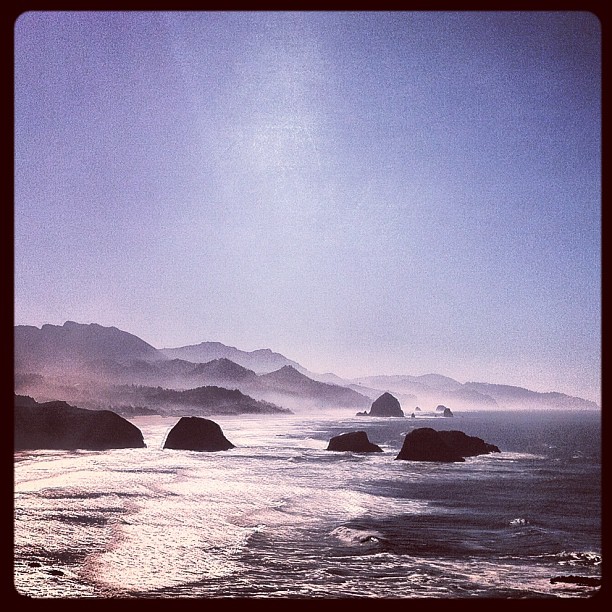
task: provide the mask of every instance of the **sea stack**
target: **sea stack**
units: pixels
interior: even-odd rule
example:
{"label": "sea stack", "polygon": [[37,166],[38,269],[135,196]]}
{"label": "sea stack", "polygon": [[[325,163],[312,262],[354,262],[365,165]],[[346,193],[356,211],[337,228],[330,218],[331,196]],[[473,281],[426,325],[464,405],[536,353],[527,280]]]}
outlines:
{"label": "sea stack", "polygon": [[365,431],[357,431],[338,435],[339,436],[332,437],[326,450],[337,451],[368,452],[382,452],[382,449],[377,445],[370,442]]}
{"label": "sea stack", "polygon": [[182,417],[171,430],[168,435],[164,444],[164,449],[203,451],[207,452],[227,450],[235,447],[224,435],[219,425],[213,421],[199,417]]}
{"label": "sea stack", "polygon": [[405,417],[399,402],[394,396],[387,392],[386,392],[373,402],[370,409],[369,416],[392,417]]}
{"label": "sea stack", "polygon": [[418,428],[406,435],[402,448],[396,459],[401,460],[445,462],[463,462],[465,457],[481,455],[500,451],[497,446],[489,444],[474,436],[470,436],[460,431],[437,431],[431,428]]}
{"label": "sea stack", "polygon": [[482,439],[475,436],[470,436],[461,431],[454,430],[448,431],[440,431],[438,432],[444,442],[463,457],[476,456],[495,452],[499,453],[500,449],[495,445],[484,442]]}
{"label": "sea stack", "polygon": [[396,460],[428,461],[439,462],[463,462],[464,458],[460,454],[449,447],[443,440],[439,433],[431,428],[419,428],[412,431],[405,436],[404,442],[399,454],[397,455]]}

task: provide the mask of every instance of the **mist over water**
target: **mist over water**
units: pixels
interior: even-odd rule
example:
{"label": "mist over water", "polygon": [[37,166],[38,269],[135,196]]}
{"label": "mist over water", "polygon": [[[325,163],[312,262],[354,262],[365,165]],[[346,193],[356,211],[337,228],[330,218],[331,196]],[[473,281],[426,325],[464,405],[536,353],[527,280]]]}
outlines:
{"label": "mist over water", "polygon": [[[453,418],[379,419],[332,411],[322,415],[214,417],[236,448],[224,452],[202,453],[161,449],[165,437],[178,418],[136,417],[130,420],[143,430],[147,448],[104,451],[39,451],[15,453],[15,586],[20,593],[36,597],[373,597],[377,598],[452,597],[587,597],[593,588],[550,583],[550,577],[569,574],[599,577],[601,560],[601,470],[599,414],[587,413],[464,413]],[[462,430],[499,446],[503,452],[466,459],[466,463],[442,464],[394,461],[406,433],[417,426]],[[361,454],[325,451],[331,435],[361,428],[384,453]]]}

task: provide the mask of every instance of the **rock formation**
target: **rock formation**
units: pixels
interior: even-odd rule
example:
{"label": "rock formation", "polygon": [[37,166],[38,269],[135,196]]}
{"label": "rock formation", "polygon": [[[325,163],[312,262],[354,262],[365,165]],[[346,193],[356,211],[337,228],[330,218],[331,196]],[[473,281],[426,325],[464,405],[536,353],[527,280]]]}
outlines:
{"label": "rock formation", "polygon": [[467,435],[460,431],[437,431],[431,428],[418,428],[406,435],[402,448],[396,458],[402,460],[448,462],[464,462],[464,457],[473,456],[495,452],[500,452],[498,447],[484,442],[482,439]]}
{"label": "rock formation", "polygon": [[406,435],[404,441],[402,448],[396,458],[398,460],[428,461],[447,462],[461,462],[465,460],[460,454],[449,447],[443,440],[437,431],[431,428],[418,428]]}
{"label": "rock formation", "polygon": [[205,451],[219,451],[234,448],[234,445],[226,439],[219,425],[213,421],[204,418],[196,417],[182,417],[168,434],[163,448],[182,450]]}
{"label": "rock formation", "polygon": [[443,417],[452,417],[454,416],[452,412],[449,408],[445,408],[443,413]]}
{"label": "rock formation", "polygon": [[387,392],[385,392],[377,399],[372,404],[368,416],[393,417],[405,417],[399,402],[394,396]]}
{"label": "rock formation", "polygon": [[463,457],[476,456],[495,452],[499,453],[500,449],[496,446],[485,442],[482,439],[475,436],[469,436],[463,432],[454,430],[448,431],[439,431],[438,433],[444,442],[451,448],[457,452]]}
{"label": "rock formation", "polygon": [[326,450],[337,451],[368,452],[382,452],[382,449],[377,445],[370,442],[365,431],[357,431],[338,435],[339,436],[332,437]]}
{"label": "rock formation", "polygon": [[68,449],[103,450],[121,448],[145,448],[142,432],[135,425],[110,410],[88,410],[72,406],[62,401],[49,402],[33,405],[24,405],[16,398],[14,413],[14,450],[47,449]]}
{"label": "rock formation", "polygon": [[602,582],[602,579],[597,577],[591,577],[572,575],[567,575],[565,576],[559,576],[553,577],[549,580],[552,584],[559,583],[565,583],[574,584],[582,586],[600,586]]}

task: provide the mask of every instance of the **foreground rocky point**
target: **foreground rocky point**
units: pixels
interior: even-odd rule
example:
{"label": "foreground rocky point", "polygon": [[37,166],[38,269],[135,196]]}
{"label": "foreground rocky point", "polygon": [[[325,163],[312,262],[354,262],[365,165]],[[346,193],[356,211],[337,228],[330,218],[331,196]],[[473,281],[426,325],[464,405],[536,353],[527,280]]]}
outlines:
{"label": "foreground rocky point", "polygon": [[141,430],[122,417],[109,410],[88,410],[72,406],[62,401],[39,403],[30,398],[16,396],[14,410],[14,450],[53,449],[74,450],[78,449],[91,450],[103,450],[125,448],[141,448],[146,447]]}
{"label": "foreground rocky point", "polygon": [[600,586],[602,583],[602,579],[597,577],[591,577],[572,575],[567,575],[563,576],[557,576],[550,579],[551,584],[559,583],[563,583],[574,584],[582,586]]}

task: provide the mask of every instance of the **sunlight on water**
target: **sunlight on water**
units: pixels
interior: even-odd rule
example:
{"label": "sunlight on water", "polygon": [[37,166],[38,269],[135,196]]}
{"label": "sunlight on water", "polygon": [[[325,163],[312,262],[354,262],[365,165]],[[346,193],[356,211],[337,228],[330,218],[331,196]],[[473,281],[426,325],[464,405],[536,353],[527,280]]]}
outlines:
{"label": "sunlight on water", "polygon": [[[543,516],[521,493],[553,486],[546,470],[535,469],[548,461],[544,455],[513,451],[466,459],[466,463],[442,464],[394,461],[402,441],[400,425],[374,421],[369,439],[383,441],[383,453],[361,454],[325,451],[331,433],[350,430],[351,421],[327,416],[321,419],[273,418],[262,423],[254,417],[215,419],[236,448],[214,454],[162,449],[164,438],[177,419],[138,417],[132,421],[142,429],[148,448],[90,452],[39,451],[15,454],[15,583],[19,591],[38,597],[77,597],[148,594],[161,597],[273,596],[344,597],[443,597],[500,594],[506,597],[551,594],[569,597],[585,592],[549,583],[550,574],[569,562],[595,572],[602,558],[595,547],[574,548],[542,524]],[[491,507],[483,516],[474,501],[475,494]]]}

